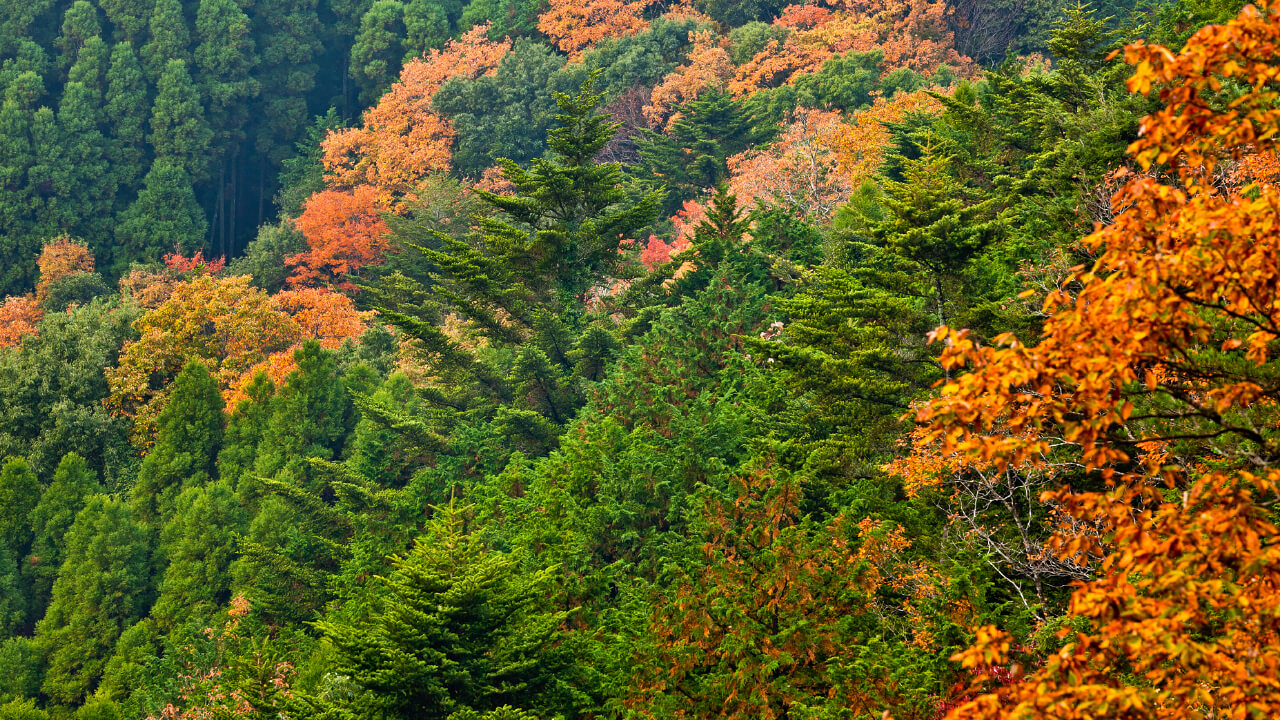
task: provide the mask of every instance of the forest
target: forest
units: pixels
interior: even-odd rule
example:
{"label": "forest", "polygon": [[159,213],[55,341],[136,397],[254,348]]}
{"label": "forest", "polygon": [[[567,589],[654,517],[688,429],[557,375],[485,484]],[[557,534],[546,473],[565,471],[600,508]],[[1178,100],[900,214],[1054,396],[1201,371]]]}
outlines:
{"label": "forest", "polygon": [[1280,29],[1269,0],[769,0],[0,0],[0,720],[1203,720],[1280,718]]}

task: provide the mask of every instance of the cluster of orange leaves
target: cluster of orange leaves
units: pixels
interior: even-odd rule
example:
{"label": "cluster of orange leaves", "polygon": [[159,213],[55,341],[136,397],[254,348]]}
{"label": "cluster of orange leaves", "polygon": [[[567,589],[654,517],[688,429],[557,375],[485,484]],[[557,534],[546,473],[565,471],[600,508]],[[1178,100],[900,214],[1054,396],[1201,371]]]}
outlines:
{"label": "cluster of orange leaves", "polygon": [[95,268],[94,256],[87,245],[64,236],[46,243],[37,259],[39,277],[34,294],[6,297],[0,301],[0,350],[18,345],[24,337],[38,335],[40,321],[44,314],[39,304],[47,297],[51,285],[58,280],[81,272],[93,272]]}
{"label": "cluster of orange leaves", "polygon": [[938,113],[942,104],[925,91],[899,94],[888,100],[879,98],[871,108],[852,113],[847,120],[841,112],[800,108],[777,142],[767,147],[749,150],[729,159],[730,190],[749,206],[768,200],[779,202],[817,220],[825,220],[848,199],[854,189],[874,176],[881,166],[890,137],[883,123],[900,121],[912,113]]}
{"label": "cluster of orange leaves", "polygon": [[[978,346],[965,332],[939,327],[934,336],[947,344],[940,362],[955,375],[916,416],[928,425],[923,452],[955,454],[1000,468],[1044,468],[1051,462],[1050,439],[1109,485],[1104,492],[1079,492],[1065,486],[1044,495],[1069,518],[1101,528],[1100,534],[1063,533],[1055,543],[1063,557],[1097,556],[1096,578],[1079,585],[1067,611],[1087,628],[1064,636],[1065,645],[1024,677],[953,710],[949,718],[1266,718],[1280,716],[1280,552],[1271,506],[1280,485],[1268,434],[1275,431],[1273,375],[1280,314],[1280,190],[1266,180],[1235,187],[1219,185],[1217,169],[1244,162],[1280,130],[1280,17],[1265,5],[1247,7],[1232,22],[1199,30],[1180,52],[1140,43],[1125,48],[1126,59],[1137,67],[1128,87],[1139,94],[1157,91],[1164,107],[1145,119],[1130,152],[1145,174],[1132,174],[1113,200],[1117,218],[1084,241],[1101,254],[1094,266],[1076,271],[1077,293],[1058,292],[1046,300],[1047,319],[1041,341],[1032,347],[1006,335],[993,347]],[[975,645],[957,658],[985,680],[983,669],[1009,662],[1014,640],[995,628],[983,628]],[[1175,462],[1165,443],[1175,439],[1192,445],[1179,451],[1198,459]],[[1236,92],[1224,109],[1215,97],[1230,80]],[[1156,460],[1140,457],[1117,438],[1130,437]],[[1148,415],[1152,395],[1170,407]],[[1247,448],[1233,451],[1231,437]]]}
{"label": "cluster of orange leaves", "polygon": [[653,90],[648,104],[643,111],[646,117],[655,127],[664,126],[669,127],[676,117],[675,107],[694,101],[704,91],[711,88],[723,88],[735,70],[726,47],[727,39],[715,40],[710,29],[690,31],[691,48],[687,61],[665,77]]}
{"label": "cluster of orange leaves", "polygon": [[746,96],[760,89],[791,83],[801,75],[819,71],[829,59],[851,52],[865,52],[878,49],[884,52],[885,72],[907,67],[928,77],[944,65],[965,74],[973,69],[971,61],[954,51],[953,34],[947,26],[948,6],[940,0],[889,0],[883,3],[864,0],[836,0],[829,9],[815,4],[788,7],[774,23],[792,31],[783,41],[772,40],[748,62],[738,68],[728,87],[735,96]]}
{"label": "cluster of orange leaves", "polygon": [[580,58],[583,52],[604,39],[638,34],[648,27],[643,15],[648,8],[659,0],[551,0],[549,7],[539,18],[538,29],[544,34],[560,49],[570,55],[571,61]]}
{"label": "cluster of orange leaves", "polygon": [[134,325],[140,337],[124,344],[117,367],[106,370],[112,393],[107,402],[114,412],[134,418],[135,440],[142,447],[149,446],[154,434],[154,422],[167,400],[167,386],[189,359],[200,358],[218,381],[229,407],[234,407],[257,372],[274,366],[281,382],[292,370],[293,352],[305,340],[314,338],[333,348],[346,339],[358,336],[367,326],[371,314],[356,311],[349,297],[325,290],[313,288],[285,292],[273,297],[249,284],[248,276],[215,277],[201,274],[175,285],[165,301],[141,315]]}
{"label": "cluster of orange leaves", "polygon": [[310,249],[287,259],[294,268],[291,284],[326,284],[351,289],[344,276],[381,259],[387,245],[381,213],[403,211],[403,199],[435,173],[447,172],[451,166],[451,151],[456,135],[449,121],[432,110],[432,97],[452,78],[472,78],[493,73],[511,46],[509,38],[496,43],[488,39],[489,25],[478,25],[441,49],[433,49],[424,57],[406,62],[398,82],[363,116],[361,126],[331,132],[322,143],[327,188],[308,199],[294,225],[303,235]]}

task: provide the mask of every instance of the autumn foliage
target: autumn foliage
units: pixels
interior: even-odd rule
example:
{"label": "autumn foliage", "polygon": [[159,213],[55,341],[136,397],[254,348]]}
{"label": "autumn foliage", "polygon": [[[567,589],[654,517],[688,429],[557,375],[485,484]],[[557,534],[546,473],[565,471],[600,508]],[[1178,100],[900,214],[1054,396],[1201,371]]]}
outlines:
{"label": "autumn foliage", "polygon": [[538,29],[548,37],[562,50],[575,58],[602,39],[636,34],[644,30],[647,24],[643,17],[645,10],[657,0],[551,0],[549,9],[539,17]]}
{"label": "autumn foliage", "polygon": [[[1280,335],[1280,193],[1269,181],[1219,184],[1219,173],[1246,161],[1279,130],[1280,23],[1268,6],[1246,7],[1235,21],[1198,31],[1180,52],[1141,43],[1129,46],[1124,55],[1136,68],[1128,87],[1139,94],[1157,93],[1164,107],[1144,120],[1141,137],[1129,150],[1141,168],[1113,198],[1117,219],[1085,240],[1100,258],[1070,278],[1077,291],[1050,295],[1043,335],[1035,346],[1004,335],[994,347],[977,345],[966,332],[940,327],[934,337],[946,344],[941,363],[954,375],[917,417],[930,424],[923,440],[933,452],[954,453],[997,469],[1046,470],[1062,478],[1043,498],[1061,509],[1067,520],[1054,545],[1062,557],[1090,562],[1094,578],[1077,587],[1068,614],[1078,625],[1040,668],[951,712],[951,718],[1267,718],[1280,714],[1280,565],[1272,508],[1278,489],[1275,356]],[[959,659],[986,681],[986,668],[1016,659],[1013,638],[988,627]],[[1093,480],[1069,484],[1062,468],[1073,463]],[[1212,99],[1228,84],[1238,89],[1229,106]],[[1071,531],[1082,523],[1096,532]]]}
{"label": "autumn foliage", "polygon": [[816,219],[827,220],[837,207],[845,202],[858,185],[871,179],[881,166],[890,138],[884,123],[900,121],[911,113],[937,113],[942,105],[926,92],[899,93],[891,100],[878,99],[872,108],[850,114],[848,121],[841,112],[800,108],[774,144],[729,158],[730,190],[755,205],[765,200],[784,204]]}
{"label": "autumn foliage", "polygon": [[37,302],[31,296],[10,296],[0,301],[0,349],[12,347],[18,344],[24,336],[37,334],[38,330],[38,324],[43,315]]}
{"label": "autumn foliage", "polygon": [[41,301],[47,296],[51,285],[62,278],[81,272],[93,272],[95,265],[94,257],[87,245],[67,237],[62,237],[47,243],[43,248],[37,261],[40,277],[35,290],[36,302]]}
{"label": "autumn foliage", "polygon": [[945,3],[926,0],[892,0],[883,3],[845,0],[832,4],[831,10],[815,5],[789,6],[775,23],[792,31],[783,41],[772,40],[750,60],[738,68],[728,87],[737,96],[748,95],[762,88],[775,87],[793,82],[801,75],[816,72],[831,58],[850,52],[884,51],[885,73],[901,68],[911,69],[927,77],[943,66],[967,73],[971,61],[955,52],[952,34],[946,23],[949,9]]}
{"label": "autumn foliage", "polygon": [[364,266],[380,261],[387,247],[387,227],[382,218],[377,189],[371,186],[359,186],[352,190],[324,190],[307,199],[302,215],[294,221],[295,228],[303,234],[309,249],[285,259],[295,270],[289,278],[290,285],[335,284],[341,287],[351,287],[344,277]]}
{"label": "autumn foliage", "polygon": [[396,193],[411,188],[430,173],[448,170],[451,166],[451,152],[455,134],[448,121],[434,112],[431,105],[433,96],[447,80],[456,77],[474,77],[493,72],[510,47],[510,40],[495,42],[488,40],[488,24],[474,27],[460,38],[449,42],[443,49],[434,49],[423,58],[410,61],[403,68],[399,81],[364,115],[361,126],[332,132],[323,143],[323,161],[330,187],[351,189],[364,184],[377,188],[380,200],[386,202]]}

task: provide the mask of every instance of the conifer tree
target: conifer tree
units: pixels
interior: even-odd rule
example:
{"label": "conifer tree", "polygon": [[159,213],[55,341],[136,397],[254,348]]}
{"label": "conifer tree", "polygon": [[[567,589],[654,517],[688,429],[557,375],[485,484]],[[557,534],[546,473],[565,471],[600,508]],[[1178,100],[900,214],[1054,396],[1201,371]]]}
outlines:
{"label": "conifer tree", "polygon": [[231,564],[234,558],[237,535],[245,530],[247,523],[244,512],[230,484],[225,481],[218,481],[203,487],[189,486],[176,500],[177,511],[161,532],[160,548],[166,567],[159,585],[158,597],[151,616],[160,628],[170,629],[185,622],[206,623],[231,597]]}
{"label": "conifer tree", "polygon": [[148,139],[153,148],[157,162],[165,161],[182,168],[193,181],[203,180],[207,174],[209,149],[212,135],[199,94],[188,71],[187,63],[182,59],[168,61],[157,84],[157,92],[150,121],[151,132]]}
{"label": "conifer tree", "polygon": [[351,47],[350,74],[360,89],[360,101],[365,104],[373,104],[399,75],[403,53],[400,40],[405,36],[404,23],[404,5],[398,0],[376,0],[362,18],[359,31]]}
{"label": "conifer tree", "polygon": [[107,75],[107,92],[103,113],[110,136],[104,151],[121,192],[117,194],[116,211],[122,211],[135,198],[145,165],[146,148],[147,94],[146,79],[132,46],[125,41],[112,47],[110,65]]}
{"label": "conifer tree", "polygon": [[117,245],[116,269],[122,270],[130,260],[157,262],[164,253],[172,251],[175,245],[184,253],[191,253],[203,247],[207,226],[205,216],[196,199],[189,175],[181,166],[168,160],[158,159],[152,166],[135,201],[119,216],[115,234]]}
{"label": "conifer tree", "polygon": [[[442,47],[450,38],[457,18],[461,11],[460,2],[443,3],[436,0],[410,0],[404,6],[404,20],[406,35],[403,45],[405,63],[411,59],[425,56],[429,50]],[[452,18],[449,10],[455,11]]]}
{"label": "conifer tree", "polygon": [[155,0],[155,5],[149,20],[149,40],[142,46],[140,54],[143,67],[151,83],[158,84],[169,63],[174,60],[190,61],[191,36],[183,11],[181,0]]}
{"label": "conifer tree", "polygon": [[[361,691],[338,707],[356,717],[417,718],[429,720],[478,716],[505,707],[550,715],[564,710],[565,692],[558,682],[571,672],[570,639],[563,626],[570,613],[553,609],[552,570],[533,572],[522,570],[514,559],[498,551],[487,551],[475,538],[462,533],[460,515],[451,509],[438,509],[430,530],[397,565],[372,603],[368,618],[350,622],[332,620],[318,624],[338,652],[336,670],[351,677]],[[320,706],[331,704],[332,700],[312,698]]]}
{"label": "conifer tree", "polygon": [[115,35],[112,40],[117,43],[125,43],[135,48],[145,38],[154,6],[153,0],[98,0],[98,4],[104,12],[109,23],[114,27]]}
{"label": "conifer tree", "polygon": [[299,369],[290,374],[285,384],[270,402],[271,416],[264,429],[255,459],[255,471],[260,477],[272,478],[285,471],[281,479],[300,483],[307,478],[307,458],[333,459],[340,450],[350,422],[350,402],[332,353],[324,349],[315,341],[308,341],[294,354]]}
{"label": "conifer tree", "polygon": [[111,213],[117,189],[114,174],[109,171],[108,160],[104,154],[105,141],[99,127],[102,110],[99,94],[83,84],[72,81],[65,86],[57,117],[64,166],[55,187],[66,194],[61,205],[61,229],[88,242],[98,255],[106,255],[110,250]]}
{"label": "conifer tree", "polygon": [[43,82],[35,72],[28,71],[20,74],[9,83],[0,102],[0,181],[9,190],[0,206],[0,292],[17,293],[34,285],[32,258],[39,252],[39,239],[30,232],[33,214],[39,205],[33,187],[27,181],[27,172],[36,162],[32,133],[33,109],[44,94]]}
{"label": "conifer tree", "polygon": [[95,495],[78,515],[67,537],[66,559],[54,584],[51,603],[44,618],[37,624],[36,635],[48,650],[49,666],[41,689],[55,703],[75,705],[94,690],[120,634],[145,613],[150,603],[150,572],[148,534],[125,502]]}
{"label": "conifer tree", "polygon": [[96,102],[102,103],[106,87],[106,76],[109,66],[111,50],[107,43],[96,35],[86,39],[78,52],[74,63],[68,72],[68,82],[80,82],[94,93]]}
{"label": "conifer tree", "polygon": [[100,491],[100,483],[83,458],[76,453],[67,453],[59,463],[48,486],[41,495],[39,502],[31,512],[31,526],[34,536],[26,566],[34,600],[33,608],[37,616],[43,616],[58,571],[65,559],[68,535],[77,515],[91,496]]}
{"label": "conifer tree", "polygon": [[53,45],[59,50],[59,69],[65,72],[74,61],[76,61],[82,48],[89,39],[96,37],[100,38],[102,30],[97,8],[88,0],[77,0],[64,12],[61,33]]}
{"label": "conifer tree", "polygon": [[225,424],[223,400],[216,381],[202,362],[193,359],[186,364],[172,383],[168,402],[158,418],[156,442],[144,459],[131,494],[131,503],[141,519],[148,522],[164,521],[171,517],[176,505],[176,497],[186,488],[201,487],[215,477],[215,463],[222,441]]}
{"label": "conifer tree", "polygon": [[41,485],[25,458],[8,458],[0,470],[0,544],[6,548],[10,557],[16,559],[26,558],[33,539],[31,515],[41,496]]}
{"label": "conifer tree", "polygon": [[683,201],[694,198],[728,178],[727,159],[767,139],[768,128],[753,117],[740,101],[736,101],[725,91],[713,88],[703,93],[690,103],[677,109],[678,116],[664,133],[647,132],[645,138],[637,144],[643,167],[669,190],[663,212],[671,216],[679,210]]}

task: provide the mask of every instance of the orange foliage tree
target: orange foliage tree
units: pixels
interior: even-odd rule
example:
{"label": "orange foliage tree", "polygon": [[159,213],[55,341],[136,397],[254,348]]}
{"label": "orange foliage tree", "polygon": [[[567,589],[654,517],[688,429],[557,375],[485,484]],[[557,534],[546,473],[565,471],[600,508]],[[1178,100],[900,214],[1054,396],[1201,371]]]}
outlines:
{"label": "orange foliage tree", "polygon": [[83,272],[93,272],[95,265],[94,257],[87,245],[64,236],[49,242],[44,246],[37,260],[40,278],[35,289],[36,302],[41,302],[47,295],[51,284],[64,277]]}
{"label": "orange foliage tree", "polygon": [[722,43],[715,41],[709,29],[690,31],[690,40],[693,45],[686,62],[667,75],[651,93],[648,105],[644,109],[644,114],[654,126],[662,126],[675,119],[672,113],[675,107],[692,102],[704,91],[713,88],[722,88],[733,73],[734,69],[731,58]]}
{"label": "orange foliage tree", "polygon": [[550,0],[549,9],[540,16],[538,27],[555,45],[575,59],[601,39],[638,34],[646,28],[647,24],[643,17],[645,10],[658,0]]}
{"label": "orange foliage tree", "polygon": [[449,170],[451,163],[451,150],[455,135],[450,123],[431,109],[432,97],[450,79],[456,77],[472,78],[492,73],[511,46],[509,38],[496,43],[488,39],[489,25],[475,26],[458,40],[452,40],[442,49],[433,49],[424,58],[412,60],[405,64],[398,82],[364,115],[361,127],[334,131],[322,142],[323,162],[330,187],[350,189],[364,184],[377,188],[384,203],[432,173]]}
{"label": "orange foliage tree", "polygon": [[[921,452],[953,453],[996,470],[1052,470],[1056,462],[1078,466],[1072,480],[1044,494],[1070,521],[1054,543],[1062,558],[1093,561],[1094,579],[1082,583],[1071,596],[1062,646],[1026,674],[955,709],[951,718],[1268,718],[1280,715],[1280,559],[1273,505],[1280,487],[1280,379],[1276,359],[1280,330],[1280,190],[1268,181],[1223,186],[1218,171],[1239,163],[1280,131],[1280,20],[1267,5],[1246,7],[1235,20],[1198,31],[1180,52],[1139,43],[1126,48],[1126,59],[1137,67],[1128,87],[1145,95],[1157,89],[1164,107],[1146,119],[1130,154],[1146,173],[1133,175],[1113,199],[1116,219],[1085,240],[1101,254],[1094,265],[1074,273],[1077,291],[1051,294],[1042,338],[1033,346],[1004,335],[994,347],[978,347],[965,332],[939,327],[934,337],[947,343],[941,361],[953,376],[917,416],[928,425]],[[974,645],[957,659],[977,673],[979,684],[995,680],[982,669],[1014,660],[1014,639],[996,628],[982,628]],[[1070,531],[1083,524],[1096,532]]]}
{"label": "orange foliage tree", "polygon": [[830,58],[850,52],[884,51],[885,73],[905,67],[928,76],[944,65],[961,72],[969,72],[972,62],[957,53],[953,46],[953,35],[945,22],[950,9],[940,0],[889,0],[885,2],[870,2],[866,0],[844,0],[833,4],[833,13],[817,7],[789,7],[775,23],[793,30],[783,41],[772,40],[749,61],[740,67],[728,86],[735,96],[749,95],[759,89],[787,84],[804,74],[817,72]]}
{"label": "orange foliage tree", "polygon": [[34,335],[38,333],[38,326],[43,314],[34,298],[30,296],[9,296],[0,303],[0,349],[12,347],[20,343],[22,338],[28,335]]}
{"label": "orange foliage tree", "polygon": [[370,186],[359,186],[352,190],[324,190],[313,195],[306,201],[303,212],[294,222],[296,229],[303,234],[308,250],[286,258],[286,262],[295,268],[288,280],[289,284],[334,284],[347,289],[353,288],[344,277],[366,265],[379,262],[387,248],[387,227],[382,218],[377,189]]}
{"label": "orange foliage tree", "polygon": [[887,101],[879,98],[872,108],[852,114],[847,123],[840,112],[799,108],[777,142],[767,147],[749,150],[728,160],[731,192],[752,204],[770,201],[782,203],[818,220],[828,219],[833,211],[847,200],[857,186],[873,177],[882,164],[890,136],[883,123],[900,121],[910,113],[941,111],[941,104],[925,92],[902,93]]}
{"label": "orange foliage tree", "polygon": [[292,347],[306,337],[300,325],[262,290],[250,286],[248,276],[217,278],[202,274],[174,287],[169,297],[158,307],[143,314],[133,323],[140,337],[124,344],[117,367],[106,370],[112,393],[107,402],[114,412],[134,417],[135,439],[145,447],[153,437],[155,420],[167,400],[167,386],[189,359],[200,358],[224,389],[271,353]]}

